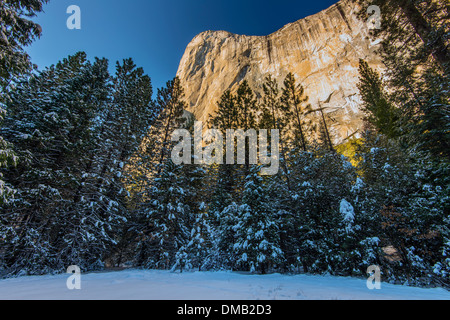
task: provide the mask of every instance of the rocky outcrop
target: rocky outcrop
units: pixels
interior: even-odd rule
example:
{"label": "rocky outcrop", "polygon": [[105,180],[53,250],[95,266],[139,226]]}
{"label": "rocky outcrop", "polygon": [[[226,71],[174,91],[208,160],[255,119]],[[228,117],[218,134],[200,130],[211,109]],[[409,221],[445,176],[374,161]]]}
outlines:
{"label": "rocky outcrop", "polygon": [[217,110],[217,101],[226,89],[236,90],[240,82],[246,78],[257,95],[261,95],[264,78],[269,74],[276,78],[281,88],[284,79],[289,72],[293,72],[298,80],[304,87],[313,107],[318,107],[320,103],[326,110],[333,137],[339,142],[356,133],[363,125],[357,86],[359,75],[358,71],[359,59],[364,58],[373,68],[380,69],[381,63],[375,52],[377,43],[370,40],[368,36],[369,31],[366,23],[358,19],[356,15],[358,9],[351,0],[342,1],[319,13],[290,24],[268,36],[252,36],[238,35],[223,31],[206,31],[196,36],[187,47],[177,73],[185,89],[189,112],[193,113],[198,120],[205,121]]}

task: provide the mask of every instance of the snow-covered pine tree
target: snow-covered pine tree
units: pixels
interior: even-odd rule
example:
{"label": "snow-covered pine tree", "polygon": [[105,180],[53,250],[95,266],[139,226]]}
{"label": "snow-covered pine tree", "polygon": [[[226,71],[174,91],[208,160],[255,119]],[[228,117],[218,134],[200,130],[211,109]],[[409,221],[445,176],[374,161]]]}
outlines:
{"label": "snow-covered pine tree", "polygon": [[128,231],[130,216],[128,205],[130,197],[127,186],[134,184],[127,168],[134,165],[130,159],[138,150],[151,124],[159,113],[152,101],[152,87],[150,78],[144,72],[142,68],[137,68],[132,59],[124,59],[121,65],[118,61],[116,67],[116,73],[112,79],[111,100],[100,116],[97,129],[98,137],[98,146],[92,160],[95,165],[90,195],[94,195],[93,200],[98,206],[96,211],[106,215],[105,210],[115,212],[121,223],[109,232],[114,235],[114,243],[118,243],[112,247],[113,255],[109,260],[116,265],[120,265],[124,259],[130,259],[128,244],[130,235]]}
{"label": "snow-covered pine tree", "polygon": [[153,155],[153,168],[148,172],[159,174],[161,173],[171,155],[173,144],[171,140],[171,136],[174,131],[178,129],[182,129],[186,128],[186,119],[183,111],[187,109],[184,99],[184,90],[178,77],[176,77],[172,80],[167,82],[165,87],[158,89],[156,100],[156,108],[160,113],[156,120],[152,125],[148,134],[147,139],[146,149],[144,153]]}
{"label": "snow-covered pine tree", "polygon": [[147,167],[139,171],[143,176],[138,178],[145,181],[141,193],[142,204],[137,208],[135,216],[136,220],[133,224],[132,230],[138,237],[136,261],[137,265],[149,268],[170,269],[175,263],[175,255],[181,247],[186,245],[189,238],[188,224],[190,220],[190,201],[186,184],[187,179],[192,179],[187,175],[183,175],[183,166],[174,164],[171,159],[172,148],[175,144],[172,140],[172,134],[176,129],[186,129],[186,118],[182,117],[185,108],[184,91],[177,77],[167,83],[166,87],[158,90],[156,102],[157,109],[161,111],[157,118],[153,123],[145,140],[141,153],[137,157],[150,160],[146,163],[142,163]]}
{"label": "snow-covered pine tree", "polygon": [[[446,219],[448,219],[448,187],[444,188],[438,174],[434,181],[430,183],[430,176],[435,170],[434,164],[418,159],[411,159],[411,155],[405,154],[398,142],[368,131],[364,136],[364,142],[357,150],[358,170],[362,175],[361,179],[362,183],[359,191],[353,190],[357,197],[354,203],[357,210],[362,212],[365,218],[364,229],[371,229],[371,236],[380,239],[379,247],[384,248],[390,248],[390,252],[395,252],[395,259],[386,254],[379,255],[379,261],[385,270],[389,280],[428,285],[441,281],[433,276],[434,265],[443,266],[446,258],[441,254],[445,252],[446,240]],[[440,170],[445,171],[444,165]]]}
{"label": "snow-covered pine tree", "polygon": [[[445,242],[444,222],[448,213],[448,182],[447,178],[450,144],[448,113],[449,107],[449,52],[447,44],[449,39],[448,4],[441,1],[409,1],[405,0],[371,1],[360,0],[362,10],[360,14],[363,20],[368,19],[365,11],[368,5],[378,5],[382,13],[381,28],[373,31],[373,37],[381,40],[379,53],[385,66],[383,78],[386,89],[382,91],[380,78],[365,64],[361,65],[362,82],[359,86],[365,103],[370,107],[375,130],[393,139],[389,140],[381,135],[366,134],[359,165],[367,191],[365,196],[359,196],[366,202],[363,210],[368,212],[374,210],[372,217],[381,215],[383,221],[380,239],[383,245],[394,246],[399,257],[386,266],[391,272],[391,277],[398,280],[417,279],[433,273],[429,271],[430,265],[441,259],[431,252],[441,252]],[[395,124],[390,126],[392,110],[395,114]],[[386,131],[386,124],[394,129]],[[391,238],[386,245],[386,238]]]}
{"label": "snow-covered pine tree", "polygon": [[[123,222],[123,212],[120,208],[120,203],[114,193],[108,193],[107,187],[101,187],[99,181],[105,178],[106,174],[100,170],[101,158],[104,154],[104,139],[101,128],[104,123],[103,115],[110,104],[111,90],[107,59],[97,59],[92,63],[87,61],[84,53],[78,53],[79,62],[67,65],[63,68],[72,69],[74,74],[71,78],[64,81],[66,86],[60,98],[67,105],[74,117],[73,125],[74,129],[69,132],[70,137],[74,137],[73,142],[74,151],[70,154],[70,167],[66,169],[72,173],[71,195],[66,197],[67,203],[60,214],[60,219],[55,227],[58,233],[54,246],[60,247],[56,257],[62,266],[73,265],[78,265],[84,270],[89,270],[101,268],[110,247],[116,244],[114,237],[118,225]],[[68,61],[73,60],[70,56]]]}
{"label": "snow-covered pine tree", "polygon": [[433,266],[433,272],[439,280],[439,282],[443,284],[446,288],[450,288],[450,285],[448,280],[450,276],[450,227],[449,229],[450,221],[450,216],[445,220],[445,224],[442,231],[444,238],[444,243],[441,254],[442,256],[437,263]]}
{"label": "snow-covered pine tree", "polygon": [[[15,154],[11,149],[11,145],[3,139],[3,138],[0,134],[0,210],[3,210],[4,205],[5,205],[14,197],[15,190],[10,187],[3,179],[3,173],[1,172],[9,167],[17,165],[18,158]],[[0,277],[4,272],[7,267],[3,258],[4,253],[3,250],[0,250]],[[0,235],[5,235],[8,231],[7,230],[8,227],[0,214]],[[0,103],[0,127],[4,116],[6,112],[2,107],[1,101]],[[5,248],[5,237],[3,236],[0,240],[0,247]]]}
{"label": "snow-covered pine tree", "polygon": [[309,152],[303,152],[293,155],[291,167],[294,189],[289,195],[290,205],[289,214],[285,215],[283,221],[283,235],[287,266],[294,271],[303,270],[304,272],[319,273],[329,272],[339,274],[344,271],[342,267],[343,255],[352,250],[353,243],[348,243],[348,234],[345,222],[340,209],[342,199],[350,199],[352,186],[356,178],[356,171],[346,158],[336,153],[327,151],[316,154]]}
{"label": "snow-covered pine tree", "polygon": [[197,268],[200,272],[204,267],[207,268],[214,267],[214,263],[212,255],[213,245],[213,231],[211,225],[211,220],[208,214],[208,209],[203,201],[199,206],[198,212],[193,212],[195,218],[190,235],[190,240],[186,247],[191,264],[193,268]]}
{"label": "snow-covered pine tree", "polygon": [[[238,188],[236,178],[236,165],[219,164],[207,167],[210,178],[211,188],[213,191],[209,205],[209,212],[211,216],[216,219],[219,219],[219,215],[226,206],[231,204]],[[211,118],[209,126],[220,131],[225,137],[226,130],[231,129],[236,130],[239,128],[238,121],[238,112],[236,97],[227,89],[222,95],[218,103],[218,109],[214,115]]]}
{"label": "snow-covered pine tree", "polygon": [[175,164],[169,159],[162,170],[160,175],[156,176],[151,187],[147,192],[148,201],[142,205],[139,213],[142,218],[139,234],[140,239],[137,250],[138,256],[136,257],[138,265],[146,268],[171,269],[176,262],[176,254],[183,247],[185,247],[189,239],[189,231],[187,222],[189,217],[189,208],[185,203],[187,197],[189,197],[180,178],[181,166]]}
{"label": "snow-covered pine tree", "polygon": [[[5,177],[18,191],[18,197],[7,207],[2,219],[2,227],[9,250],[6,260],[11,273],[23,272],[38,273],[53,271],[64,271],[68,265],[77,264],[84,270],[102,268],[103,261],[117,241],[119,226],[125,219],[125,194],[121,179],[124,163],[139,141],[131,136],[127,139],[125,135],[140,134],[147,129],[147,125],[133,122],[134,108],[148,108],[148,93],[139,104],[137,99],[127,105],[115,103],[111,100],[113,93],[106,59],[97,59],[92,63],[86,60],[86,54],[81,52],[48,68],[29,79],[25,79],[12,93],[8,108],[11,112],[2,131],[17,148],[18,155],[22,160],[16,170],[8,171]],[[118,91],[129,92],[134,95],[151,91],[150,80],[139,72],[137,78],[143,78],[143,82],[127,79],[127,87],[115,86]],[[130,119],[124,113],[122,119],[128,118],[134,131],[121,131],[119,124],[129,127],[123,123],[115,124],[111,122],[111,113],[120,109],[122,113],[130,112]],[[113,144],[116,138],[120,143]]]}
{"label": "snow-covered pine tree", "polygon": [[263,178],[259,175],[260,167],[252,167],[250,172],[245,181],[244,190],[242,196],[242,202],[238,209],[236,224],[233,228],[235,235],[235,240],[233,248],[236,256],[236,268],[243,271],[258,272],[263,274],[277,269],[283,260],[283,253],[280,248],[280,240],[278,223],[275,218],[274,212],[268,199]]}
{"label": "snow-covered pine tree", "polygon": [[[149,127],[143,140],[138,149],[131,158],[126,170],[127,190],[131,193],[130,202],[130,207],[134,210],[138,211],[141,204],[150,200],[147,192],[151,187],[154,179],[160,175],[167,161],[170,157],[174,144],[171,140],[173,132],[178,129],[185,129],[187,120],[184,116],[185,104],[183,100],[184,92],[179,79],[177,77],[172,80],[167,82],[165,87],[158,89],[156,100],[151,103],[152,116]],[[136,232],[144,222],[136,222],[135,226],[131,228]]]}
{"label": "snow-covered pine tree", "polygon": [[170,272],[174,272],[178,269],[179,269],[181,274],[182,273],[184,269],[188,271],[192,269],[192,264],[186,249],[183,245],[177,252],[175,255],[175,263],[172,268]]}
{"label": "snow-covered pine tree", "polygon": [[[180,249],[179,256],[182,257],[186,255],[187,267],[201,270],[203,266],[211,267],[211,263],[210,255],[212,246],[211,239],[211,229],[210,225],[211,221],[208,214],[208,209],[206,203],[210,198],[206,177],[207,171],[204,165],[196,163],[196,155],[194,151],[194,140],[191,138],[191,159],[190,163],[183,163],[177,180],[183,186],[186,196],[184,199],[185,213],[185,218],[184,222],[187,229],[191,231],[188,239],[188,243]],[[185,125],[186,129],[190,132],[191,136],[194,135],[194,130],[195,120],[194,116],[189,116]]]}
{"label": "snow-covered pine tree", "polygon": [[0,9],[0,20],[2,23],[0,30],[0,52],[2,52],[0,59],[0,100],[6,97],[12,85],[19,78],[33,69],[33,65],[29,57],[24,48],[32,43],[35,39],[39,38],[42,32],[40,25],[30,19],[43,10],[43,6],[49,0],[23,0],[19,1],[2,1]]}
{"label": "snow-covered pine tree", "polygon": [[65,213],[72,204],[73,196],[83,173],[86,156],[91,145],[90,125],[98,105],[92,101],[97,98],[89,82],[93,64],[87,63],[85,54],[78,53],[28,79],[24,79],[11,94],[11,100],[7,105],[9,113],[5,121],[4,136],[16,146],[18,156],[22,159],[16,170],[6,172],[5,178],[18,190],[18,197],[6,208],[2,223],[7,229],[6,236],[9,256],[5,259],[12,272],[22,272],[38,273],[53,270],[61,270],[63,266],[59,250],[67,245],[60,244],[65,224],[71,225],[70,219],[66,221]]}
{"label": "snow-covered pine tree", "polygon": [[[207,170],[209,178],[210,189],[213,191],[208,204],[208,214],[212,219],[215,232],[213,258],[216,268],[223,268],[232,269],[234,266],[234,254],[232,246],[235,233],[232,229],[236,222],[237,208],[236,202],[239,197],[242,189],[244,174],[242,165],[219,164],[210,166]],[[246,82],[240,88],[241,97],[239,101],[237,96],[232,94],[230,90],[225,91],[218,102],[218,109],[214,115],[212,115],[209,126],[222,132],[225,138],[227,130],[234,130],[243,129],[240,125],[249,126],[249,122],[254,122],[255,119],[252,112],[255,106],[255,101],[251,90]],[[239,105],[243,106],[244,103],[246,105],[245,116],[240,113]]]}
{"label": "snow-covered pine tree", "polygon": [[[0,136],[0,170],[3,170],[10,167],[17,165],[18,158],[13,151],[11,145]],[[3,173],[0,171],[0,207],[11,199],[15,192],[11,187],[7,185],[5,181],[3,181]],[[0,101],[0,127],[6,114],[6,110],[2,108],[2,105]]]}
{"label": "snow-covered pine tree", "polygon": [[[39,25],[29,19],[42,10],[42,6],[48,1],[45,0],[31,1],[26,1],[2,3],[0,10],[0,21],[2,21],[2,26],[0,29],[0,50],[2,54],[0,58],[0,126],[6,114],[5,104],[8,100],[9,92],[14,83],[18,78],[32,70],[33,66],[27,53],[25,52],[24,47],[32,43],[35,39],[39,37],[42,31]],[[0,135],[0,170],[5,170],[7,167],[16,166],[18,159],[9,143]],[[2,179],[2,174],[0,171],[0,206],[7,202],[14,194],[14,190]]]}

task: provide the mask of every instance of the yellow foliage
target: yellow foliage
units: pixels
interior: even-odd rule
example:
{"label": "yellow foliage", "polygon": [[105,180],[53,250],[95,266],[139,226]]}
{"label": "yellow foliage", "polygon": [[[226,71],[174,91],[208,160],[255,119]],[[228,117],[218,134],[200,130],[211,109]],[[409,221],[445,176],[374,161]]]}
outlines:
{"label": "yellow foliage", "polygon": [[362,146],[364,142],[363,139],[358,139],[354,138],[350,140],[348,140],[348,141],[337,146],[336,145],[336,150],[339,154],[343,155],[348,158],[351,164],[355,167],[357,167],[359,163],[359,159],[356,156],[356,152],[358,148],[358,147]]}

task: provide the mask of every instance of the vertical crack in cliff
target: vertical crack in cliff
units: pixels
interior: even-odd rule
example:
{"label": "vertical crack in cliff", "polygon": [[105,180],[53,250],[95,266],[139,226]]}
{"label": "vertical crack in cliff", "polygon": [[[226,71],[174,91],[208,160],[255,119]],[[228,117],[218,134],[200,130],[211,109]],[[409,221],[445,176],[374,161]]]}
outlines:
{"label": "vertical crack in cliff", "polygon": [[272,64],[272,49],[273,51],[272,45],[272,41],[271,39],[267,39],[268,56],[269,58],[269,64]]}
{"label": "vertical crack in cliff", "polygon": [[347,26],[350,31],[353,31],[350,24],[344,11],[343,8],[342,8],[340,3],[338,3],[337,2],[336,7],[340,14],[342,18],[345,22]]}

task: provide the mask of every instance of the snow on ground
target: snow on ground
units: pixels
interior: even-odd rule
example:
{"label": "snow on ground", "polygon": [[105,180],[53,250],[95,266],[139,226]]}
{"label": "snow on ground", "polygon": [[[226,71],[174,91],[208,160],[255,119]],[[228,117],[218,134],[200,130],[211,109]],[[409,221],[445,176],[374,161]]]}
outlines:
{"label": "snow on ground", "polygon": [[81,290],[69,290],[66,285],[69,275],[23,277],[12,279],[0,280],[0,300],[14,300],[19,299],[30,300],[181,300],[336,300],[450,300],[450,292],[443,289],[430,289],[416,288],[382,283],[381,290],[368,290],[365,280],[350,278],[344,278],[324,276],[297,275],[293,276],[276,274],[270,275],[249,275],[227,272],[210,272],[172,273],[165,271],[141,270],[125,270],[125,271],[81,274]]}

